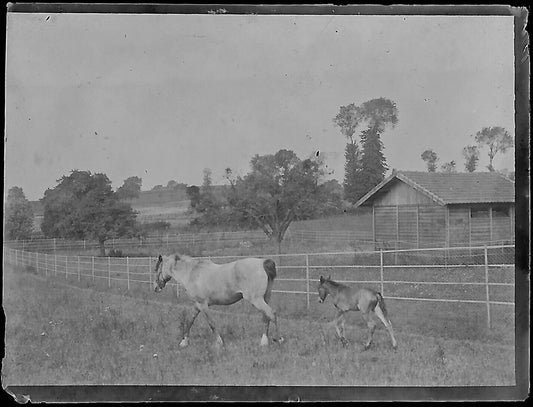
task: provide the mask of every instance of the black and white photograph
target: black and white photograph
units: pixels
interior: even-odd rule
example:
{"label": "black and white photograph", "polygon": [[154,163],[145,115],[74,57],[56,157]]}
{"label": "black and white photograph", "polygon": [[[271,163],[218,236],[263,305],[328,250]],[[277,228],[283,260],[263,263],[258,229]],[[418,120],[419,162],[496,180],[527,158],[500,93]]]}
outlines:
{"label": "black and white photograph", "polygon": [[527,11],[510,7],[465,8],[301,6],[286,7],[208,5],[184,7],[26,6],[15,3],[7,11],[5,84],[3,264],[4,356],[2,362],[2,387],[15,401],[259,401],[451,399],[525,399],[523,374],[528,376],[529,298],[522,298],[526,270],[518,259],[519,246],[528,243],[529,189],[524,190],[522,158],[529,154],[529,57],[526,37],[517,36],[527,23]]}

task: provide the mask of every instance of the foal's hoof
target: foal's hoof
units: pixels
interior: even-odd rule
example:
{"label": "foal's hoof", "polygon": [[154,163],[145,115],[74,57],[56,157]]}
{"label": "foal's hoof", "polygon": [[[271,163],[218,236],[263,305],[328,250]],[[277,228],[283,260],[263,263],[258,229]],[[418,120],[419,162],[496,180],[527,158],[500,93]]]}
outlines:
{"label": "foal's hoof", "polygon": [[214,345],[216,349],[223,349],[224,347],[224,343],[221,337],[219,335],[216,340]]}
{"label": "foal's hoof", "polygon": [[189,343],[188,338],[184,338],[179,344],[179,347],[183,348],[187,347]]}
{"label": "foal's hoof", "polygon": [[341,342],[343,346],[343,347],[347,347],[349,344],[348,340],[344,338],[341,338]]}
{"label": "foal's hoof", "polygon": [[272,340],[277,343],[280,344],[281,344],[285,341],[284,337],[280,336],[279,338],[273,338]]}
{"label": "foal's hoof", "polygon": [[367,351],[371,346],[371,344],[365,344],[363,348],[363,351]]}

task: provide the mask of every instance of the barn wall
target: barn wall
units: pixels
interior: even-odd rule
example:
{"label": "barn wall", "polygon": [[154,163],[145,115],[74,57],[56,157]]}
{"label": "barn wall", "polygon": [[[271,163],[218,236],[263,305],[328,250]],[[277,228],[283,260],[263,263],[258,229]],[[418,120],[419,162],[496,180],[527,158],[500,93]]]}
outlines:
{"label": "barn wall", "polygon": [[436,203],[430,198],[414,189],[410,186],[399,180],[397,180],[386,193],[378,195],[374,201],[374,206],[385,206],[408,205],[414,205],[419,204],[424,205]]}
{"label": "barn wall", "polygon": [[446,207],[435,205],[407,205],[403,206],[380,206],[374,207],[375,240],[379,242],[399,242],[393,247],[404,248],[429,247],[444,246],[446,239],[446,231],[445,227],[446,221]]}

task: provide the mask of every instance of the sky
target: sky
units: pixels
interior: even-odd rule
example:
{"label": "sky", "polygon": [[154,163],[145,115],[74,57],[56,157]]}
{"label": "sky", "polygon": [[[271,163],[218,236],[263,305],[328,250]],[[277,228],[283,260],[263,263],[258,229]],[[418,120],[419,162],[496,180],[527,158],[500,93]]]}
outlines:
{"label": "sky", "polygon": [[[224,183],[223,172],[229,166],[235,175],[246,175],[253,155],[272,154],[281,149],[291,149],[302,159],[319,151],[333,177],[341,183],[344,177],[344,149],[347,141],[332,121],[341,106],[384,97],[397,103],[399,124],[383,133],[384,152],[389,169],[425,171],[420,154],[431,147],[439,157],[439,164],[455,159],[458,171],[464,171],[463,146],[475,143],[472,136],[484,126],[504,126],[514,137],[514,87],[513,16],[414,16],[244,15],[64,14],[8,13],[7,24],[4,162],[4,195],[11,186],[20,186],[29,200],[41,199],[46,189],[56,187],[58,179],[75,169],[107,174],[116,189],[130,176],[141,176],[144,190],[172,181],[201,185],[204,167],[212,170],[213,184]],[[514,170],[514,149],[495,157],[495,168]],[[487,150],[482,150],[478,170],[487,170]]]}

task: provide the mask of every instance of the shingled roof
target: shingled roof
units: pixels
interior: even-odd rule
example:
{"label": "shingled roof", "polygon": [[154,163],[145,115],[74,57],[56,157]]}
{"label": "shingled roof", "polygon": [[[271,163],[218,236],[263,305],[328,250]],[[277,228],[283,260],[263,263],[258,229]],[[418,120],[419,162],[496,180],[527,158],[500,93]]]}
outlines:
{"label": "shingled roof", "polygon": [[397,179],[403,182],[432,199],[440,205],[467,203],[507,203],[514,202],[515,190],[513,181],[495,172],[449,173],[405,171],[394,171],[391,175],[371,190],[356,203],[356,207],[362,205],[383,188]]}

